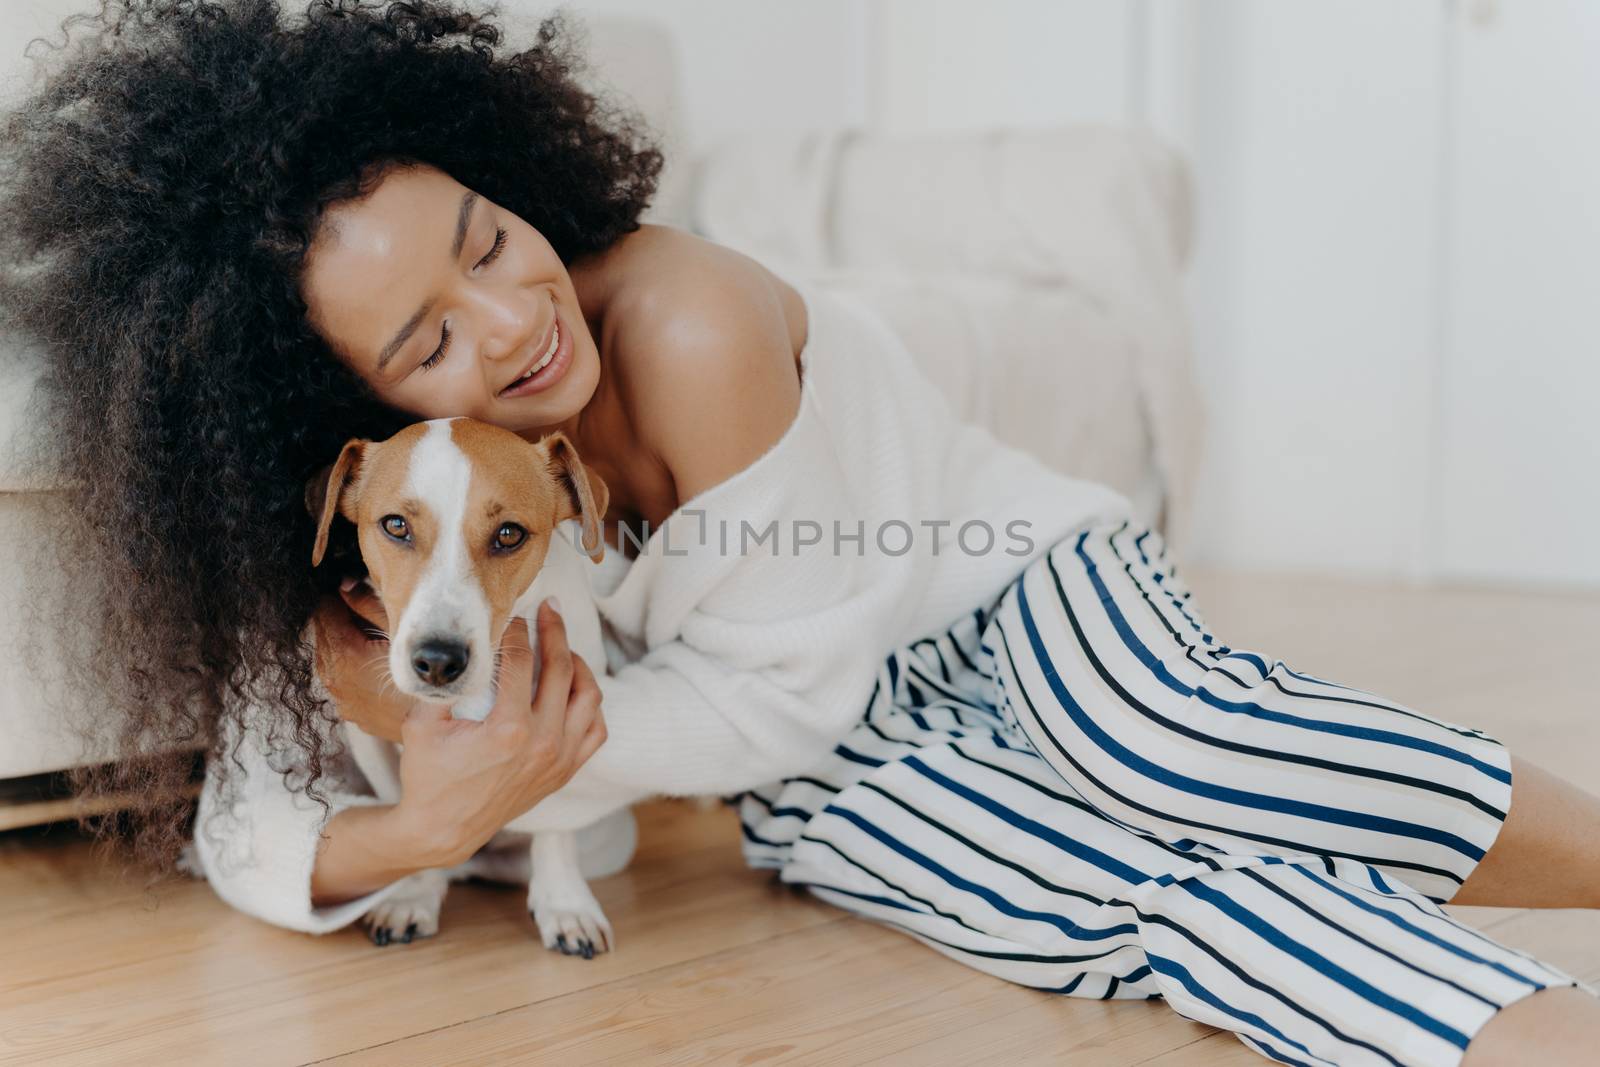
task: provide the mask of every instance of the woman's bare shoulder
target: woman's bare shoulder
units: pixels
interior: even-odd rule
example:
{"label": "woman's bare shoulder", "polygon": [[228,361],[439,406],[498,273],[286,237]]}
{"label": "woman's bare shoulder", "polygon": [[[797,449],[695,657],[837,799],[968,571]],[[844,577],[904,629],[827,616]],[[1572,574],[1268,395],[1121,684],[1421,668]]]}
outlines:
{"label": "woman's bare shoulder", "polygon": [[[650,334],[681,314],[689,317],[735,313],[775,316],[789,334],[798,369],[798,356],[806,336],[806,307],[797,290],[753,258],[677,228],[645,224],[616,243],[605,255],[607,317],[632,334]],[[742,306],[737,309],[728,306],[731,301]]]}
{"label": "woman's bare shoulder", "polygon": [[806,337],[806,312],[800,294],[753,259],[681,231],[651,225],[631,235],[609,254],[605,331],[619,391],[641,443],[653,450],[671,473],[680,503],[740,472],[777,442],[792,423],[800,402],[799,354]]}

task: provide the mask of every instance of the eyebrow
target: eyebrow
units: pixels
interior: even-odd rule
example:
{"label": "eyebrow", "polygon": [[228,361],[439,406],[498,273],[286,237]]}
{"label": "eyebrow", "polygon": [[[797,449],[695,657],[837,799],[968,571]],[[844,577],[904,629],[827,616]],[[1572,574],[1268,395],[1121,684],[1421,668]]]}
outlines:
{"label": "eyebrow", "polygon": [[[394,336],[379,354],[376,371],[381,374],[389,363],[414,332],[433,307],[433,301],[429,301],[416,311]],[[469,191],[463,197],[460,204],[451,253],[452,260],[458,258],[464,246],[472,211],[479,195],[475,192]]]}
{"label": "eyebrow", "polygon": [[458,213],[457,226],[452,247],[452,259],[459,257],[463,247],[472,210],[479,195],[470,191],[463,196]]}

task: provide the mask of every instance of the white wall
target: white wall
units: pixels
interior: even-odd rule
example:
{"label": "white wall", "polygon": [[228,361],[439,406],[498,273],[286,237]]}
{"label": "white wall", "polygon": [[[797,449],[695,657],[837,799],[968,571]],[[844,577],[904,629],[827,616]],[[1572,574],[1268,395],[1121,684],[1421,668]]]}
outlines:
{"label": "white wall", "polygon": [[1575,0],[1533,3],[1369,0],[1316,5],[1257,0],[1161,0],[992,3],[975,19],[970,6],[943,0],[879,0],[871,119],[880,130],[904,132],[1087,120],[1149,122],[1187,151],[1196,181],[1197,243],[1190,277],[1197,361],[1212,417],[1191,554],[1200,562],[1255,569],[1304,569],[1412,579],[1600,588],[1600,476],[1600,319],[1592,310],[1600,277],[1600,142],[1590,136],[1600,104],[1600,8]]}
{"label": "white wall", "polygon": [[[997,0],[979,10],[955,0],[898,0],[802,5],[586,0],[579,11],[645,13],[663,22],[683,48],[697,148],[722,135],[764,128],[862,124],[894,134],[1078,121],[1149,122],[1188,153],[1195,178],[1197,237],[1190,281],[1198,366],[1212,416],[1191,555],[1196,562],[1254,569],[1301,569],[1398,578],[1600,586],[1600,554],[1587,550],[1600,524],[1593,466],[1600,458],[1600,324],[1591,312],[1600,239],[1600,144],[1587,135],[1600,108],[1600,10],[1576,0],[1515,4],[1490,0],[1348,0],[1340,5],[1221,0]],[[751,62],[764,76],[742,79]]]}
{"label": "white wall", "polygon": [[807,0],[803,3],[750,2],[746,0],[576,0],[554,5],[538,5],[518,0],[518,7],[565,8],[583,16],[624,16],[650,19],[668,29],[679,59],[685,135],[691,148],[705,148],[729,136],[761,129],[792,130],[864,125],[868,119],[868,52],[871,5],[853,0]]}
{"label": "white wall", "polygon": [[1196,558],[1236,567],[1402,574],[1417,556],[1427,471],[1435,320],[1435,201],[1439,187],[1440,53],[1434,4],[1368,0],[1332,5],[1283,5],[1242,0],[1211,6],[1194,27],[1189,151],[1196,183],[1197,240],[1191,282],[1197,360],[1211,416],[1207,457],[1197,498]]}
{"label": "white wall", "polygon": [[[995,0],[980,7],[955,0],[577,0],[578,15],[648,17],[673,41],[681,71],[678,149],[689,153],[745,131],[862,126],[903,133],[1091,120],[1149,122],[1189,153],[1196,186],[1197,237],[1190,281],[1198,364],[1212,419],[1194,532],[1193,561],[1237,567],[1600,587],[1600,500],[1594,468],[1600,456],[1600,317],[1595,314],[1600,238],[1600,62],[1600,9],[1580,0],[1350,0],[1337,4],[1220,0]],[[68,0],[7,0],[0,4],[0,37],[33,31],[81,4]],[[506,7],[528,14],[551,9],[537,0],[508,0]]]}
{"label": "white wall", "polygon": [[668,30],[682,65],[687,140],[692,149],[708,148],[723,137],[767,129],[788,130],[859,126],[904,133],[966,129],[997,124],[1032,126],[1080,120],[1122,120],[1136,114],[1146,78],[1129,62],[1145,32],[1141,18],[1146,0],[991,0],[980,9],[965,0],[809,0],[786,3],[744,0],[565,0],[557,5],[514,0],[504,6],[540,12],[564,8],[584,17],[628,16],[650,19]]}
{"label": "white wall", "polygon": [[1211,446],[1197,508],[1198,558],[1235,567],[1302,568],[1410,578],[1600,588],[1600,556],[1592,548],[1600,522],[1600,425],[1591,408],[1600,391],[1600,321],[1593,312],[1600,230],[1600,142],[1590,135],[1600,108],[1600,10],[1577,0],[1532,3],[1362,0],[1329,6],[1233,0],[1207,5],[1203,19],[1175,0],[1155,0],[1152,23],[1180,43],[1189,77],[1153,89],[1151,115],[1189,151],[1197,181],[1198,244],[1191,281],[1199,362],[1213,414]]}
{"label": "white wall", "polygon": [[1479,3],[1480,16],[1455,19],[1449,28],[1453,84],[1445,207],[1449,220],[1449,246],[1445,249],[1444,360],[1441,364],[1437,474],[1430,545],[1442,574],[1512,576],[1559,584],[1577,576],[1600,585],[1600,180],[1600,8],[1577,0],[1538,3]]}
{"label": "white wall", "polygon": [[1138,4],[1117,0],[990,0],[979,7],[967,0],[878,0],[863,6],[873,11],[871,122],[876,128],[895,133],[968,130],[996,125],[1039,126],[1075,121],[1122,121],[1137,114],[1144,82],[1130,61],[1143,37]]}

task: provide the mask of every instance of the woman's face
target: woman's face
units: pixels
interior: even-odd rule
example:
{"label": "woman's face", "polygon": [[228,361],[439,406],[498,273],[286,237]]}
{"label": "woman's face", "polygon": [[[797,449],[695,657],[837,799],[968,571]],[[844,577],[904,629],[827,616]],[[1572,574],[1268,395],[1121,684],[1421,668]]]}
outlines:
{"label": "woman's face", "polygon": [[436,168],[392,167],[368,196],[329,207],[309,251],[302,287],[313,327],[387,404],[423,418],[467,416],[518,432],[535,432],[564,423],[588,403],[599,380],[599,359],[566,268],[544,237],[519,217],[481,197]]}

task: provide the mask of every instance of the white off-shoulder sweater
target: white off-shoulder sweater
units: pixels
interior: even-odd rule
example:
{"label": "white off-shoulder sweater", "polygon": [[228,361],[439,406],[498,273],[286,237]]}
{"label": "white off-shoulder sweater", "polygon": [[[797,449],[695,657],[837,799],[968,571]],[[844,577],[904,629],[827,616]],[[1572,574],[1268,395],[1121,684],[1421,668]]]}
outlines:
{"label": "white off-shoulder sweater", "polygon": [[[997,596],[1022,569],[1064,536],[1092,522],[1129,517],[1131,503],[1110,487],[1065,476],[958,419],[897,337],[874,315],[844,294],[803,289],[808,311],[799,412],[782,438],[748,468],[678,507],[629,560],[613,550],[595,574],[596,601],[607,630],[611,673],[600,680],[609,739],[560,792],[542,802],[565,823],[596,821],[650,795],[728,794],[805,772],[850,731],[865,706],[880,662],[893,648],[937,631]],[[388,890],[330,909],[310,907],[309,877],[326,812],[270,770],[295,758],[288,747],[274,754],[252,729],[224,797],[219,776],[209,775],[197,824],[196,853],[218,893],[238,908],[284,926],[318,933],[356,919]],[[373,801],[354,768],[335,758],[327,776],[331,810]],[[617,866],[618,819],[580,836],[591,873]],[[271,713],[253,707],[258,726]]]}

